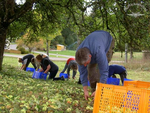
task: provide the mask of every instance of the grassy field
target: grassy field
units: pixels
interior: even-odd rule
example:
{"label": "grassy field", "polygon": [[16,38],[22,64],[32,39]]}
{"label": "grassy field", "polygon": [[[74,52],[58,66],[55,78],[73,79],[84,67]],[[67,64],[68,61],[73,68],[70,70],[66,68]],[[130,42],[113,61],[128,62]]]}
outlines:
{"label": "grassy field", "polygon": [[[135,53],[134,54],[134,58],[132,60],[128,59],[128,63],[121,62],[120,61],[124,61],[125,57],[124,59],[124,55],[121,59],[120,55],[122,55],[118,52],[115,52],[114,56],[113,54],[112,62],[110,62],[110,64],[117,64],[125,66],[129,74],[128,75],[129,78],[131,78],[135,77],[137,81],[138,79],[141,80],[148,81],[150,80],[144,77],[143,80],[140,76],[141,75],[142,77],[143,73],[147,73],[145,74],[150,76],[150,72],[149,74],[150,68],[150,60],[144,61],[142,58],[142,53],[139,52]],[[4,56],[3,63],[4,64],[9,64],[16,67],[20,67],[22,65],[17,62],[17,58],[5,57]],[[59,73],[62,69],[63,70],[65,63],[66,62],[58,61],[54,61],[54,63],[56,63],[59,67]],[[30,63],[29,67],[33,67]],[[113,62],[114,61],[119,61],[119,62]],[[138,73],[136,72],[140,72],[142,73]],[[139,76],[138,76],[136,75],[139,74]],[[78,72],[77,74],[79,74]],[[137,74],[136,74],[134,73],[137,73]]]}
{"label": "grassy field", "polygon": [[[123,51],[123,56],[121,58],[121,53],[120,52],[116,52],[113,54],[112,61],[125,61],[125,53]],[[129,61],[135,60],[141,60],[143,56],[143,53],[141,52],[134,52],[133,57],[133,59],[131,60],[130,58],[130,54],[128,54],[127,59],[128,57],[128,61]]]}
{"label": "grassy field", "polygon": [[[91,98],[88,102],[88,105],[84,99],[82,90],[82,86],[76,83],[77,82],[79,77],[77,73],[77,75],[75,80],[71,79],[66,81],[59,81],[45,80],[47,81],[36,79],[32,79],[32,72],[30,72],[20,71],[19,68],[21,65],[17,63],[17,58],[4,57],[3,68],[3,69],[0,73],[0,87],[1,91],[0,92],[0,112],[5,113],[5,112],[20,113],[46,113],[44,112],[53,113],[83,113],[90,113],[92,112],[93,102]],[[65,64],[65,62],[55,62],[59,67],[59,73],[56,75],[59,76],[60,70],[61,72]],[[32,65],[29,66],[32,67]]]}
{"label": "grassy field", "polygon": [[[3,64],[10,65],[15,67],[20,68],[22,64],[20,63],[18,63],[18,58],[13,57],[9,57],[5,56],[3,60]],[[64,65],[65,67],[65,62],[61,61],[54,61],[54,63],[56,63],[59,67],[60,72],[62,69],[63,71]],[[30,62],[29,67],[33,67],[33,66]]]}
{"label": "grassy field", "polygon": [[[0,112],[3,113],[68,113],[92,113],[93,107],[93,102],[91,97],[88,101],[84,100],[82,85],[77,84],[76,81],[77,83],[79,77],[79,73],[77,73],[75,80],[72,79],[64,81],[58,81],[46,80],[46,81],[38,79],[32,79],[32,73],[30,72],[20,71],[19,68],[22,64],[18,64],[17,59],[18,58],[4,57],[3,62],[3,69],[0,73]],[[135,53],[134,59],[129,61],[128,63],[120,62],[115,62],[115,64],[117,64],[124,65],[126,68],[128,73],[127,78],[130,79],[136,80],[149,81],[150,83],[150,61],[145,62],[141,59],[143,54],[139,53]],[[113,61],[124,61],[124,58],[120,58],[120,53],[115,53],[113,57]],[[60,75],[59,74],[62,70],[65,64],[65,62],[61,62],[55,61],[55,62],[59,67],[59,71],[57,75],[58,76]],[[30,63],[29,67],[33,67]],[[114,64],[114,62],[112,62],[109,64]]]}
{"label": "grassy field", "polygon": [[[65,50],[67,51],[51,51],[49,52],[55,54],[66,55],[75,56],[75,52],[77,51],[69,50]],[[123,56],[121,59],[121,53],[119,52],[115,52],[113,56],[113,59],[111,60],[125,60],[125,54],[123,51]],[[134,52],[133,55],[133,59],[142,59],[142,54],[143,56],[142,52]],[[128,52],[128,61],[130,59],[130,55]]]}
{"label": "grassy field", "polygon": [[0,73],[0,112],[3,113],[68,113],[91,113],[92,111],[93,102],[91,98],[88,102],[88,105],[84,99],[81,85],[78,85],[75,80],[62,81],[58,81],[46,80],[47,81],[36,79],[32,79],[32,73],[30,72],[20,71],[16,68],[13,67],[9,65],[3,65],[3,69]]}
{"label": "grassy field", "polygon": [[[51,55],[50,53],[49,57],[56,57],[61,58],[65,58],[67,57],[56,55]],[[6,54],[13,55],[20,55],[20,54],[10,53],[5,52]],[[39,54],[37,53],[32,52],[31,54],[34,54],[32,55],[37,56]],[[21,54],[22,55],[27,55],[25,54]]]}
{"label": "grassy field", "polygon": [[66,55],[75,56],[75,51],[71,50],[66,50],[64,51],[51,51],[49,52],[55,54],[59,54]]}
{"label": "grassy field", "polygon": [[[77,51],[69,50],[65,50],[67,51],[50,51],[50,57],[55,57],[64,58],[66,57],[60,56],[58,55],[64,55],[75,56],[75,52]],[[125,61],[125,54],[123,51],[123,55],[121,58],[121,53],[119,52],[115,52],[113,56],[112,61]],[[133,60],[138,60],[142,59],[143,55],[142,52],[134,52],[133,56]],[[39,54],[32,52],[31,54],[35,55],[35,56]],[[128,59],[130,62],[130,54],[128,54]],[[16,55],[18,54],[10,53],[6,53],[9,54]],[[51,55],[51,53],[54,54],[58,54],[56,55]],[[46,52],[42,51],[40,52],[44,52],[44,53]],[[26,54],[21,54],[24,55]]]}
{"label": "grassy field", "polygon": [[[124,63],[125,58],[124,56],[124,52],[123,55],[122,59],[121,56],[120,58],[121,54],[120,52],[115,52],[112,59],[112,63],[111,61],[110,64],[117,64],[125,66],[128,72],[129,72],[128,77],[131,78],[133,78],[132,76],[130,77],[130,72],[131,70],[131,75],[135,72],[136,73],[137,71],[141,71],[141,73],[143,73],[143,71],[146,72],[148,71],[149,72],[145,74],[149,74],[150,68],[150,60],[144,61],[142,58],[142,53],[140,52],[135,52],[134,55],[133,59],[131,61],[128,56],[128,63]],[[5,64],[11,64],[13,66],[19,66],[19,67],[22,65],[17,62],[17,58],[4,57],[3,62]],[[65,62],[55,61],[54,61],[59,67],[59,71],[60,71],[64,68]],[[59,51],[61,55],[66,55],[68,53],[68,55],[71,55],[73,53],[75,53],[75,51],[70,51],[71,54],[69,54],[69,52],[67,51]],[[141,77],[139,76],[134,77],[141,80]],[[143,80],[148,81],[147,77],[145,80],[143,77]],[[30,63],[29,67],[33,67]],[[143,74],[137,73],[142,76]],[[133,74],[136,75],[138,74]],[[54,50],[53,52],[55,52]],[[36,53],[35,55],[37,55]]]}

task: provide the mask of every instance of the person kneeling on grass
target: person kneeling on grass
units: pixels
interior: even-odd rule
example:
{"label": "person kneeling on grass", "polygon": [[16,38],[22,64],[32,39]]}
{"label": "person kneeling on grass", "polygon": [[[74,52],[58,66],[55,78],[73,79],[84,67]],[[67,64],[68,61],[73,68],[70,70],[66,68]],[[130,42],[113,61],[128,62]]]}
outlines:
{"label": "person kneeling on grass", "polygon": [[109,65],[109,77],[108,75],[109,79],[112,75],[113,78],[116,78],[116,75],[114,74],[119,74],[121,79],[122,85],[124,81],[124,78],[128,77],[127,76],[126,68],[124,66],[118,65]]}
{"label": "person kneeling on grass", "polygon": [[43,72],[43,70],[46,75],[49,71],[50,72],[49,79],[58,80],[64,80],[64,79],[63,75],[62,77],[59,77],[55,78],[56,75],[58,71],[58,66],[54,63],[48,58],[43,58],[42,55],[37,55],[36,57],[37,61],[41,63],[41,70],[40,68],[39,72]]}
{"label": "person kneeling on grass", "polygon": [[34,58],[34,55],[30,54],[28,54],[23,57],[24,58],[19,58],[18,62],[21,63],[22,63],[22,65],[20,69],[26,71],[26,69],[28,66],[30,62],[31,62],[35,69],[36,69],[36,65],[30,61],[32,60],[30,59]]}
{"label": "person kneeling on grass", "polygon": [[[40,65],[41,64],[37,61],[36,57],[34,57],[31,59],[31,63],[36,65],[36,71],[39,69]],[[41,58],[50,58],[48,56],[44,54],[39,54],[43,57]]]}
{"label": "person kneeling on grass", "polygon": [[67,69],[68,78],[70,78],[70,70],[73,70],[73,74],[72,78],[74,79],[77,72],[77,61],[76,63],[75,58],[69,58],[67,61],[63,70],[61,73],[64,73],[66,70]]}

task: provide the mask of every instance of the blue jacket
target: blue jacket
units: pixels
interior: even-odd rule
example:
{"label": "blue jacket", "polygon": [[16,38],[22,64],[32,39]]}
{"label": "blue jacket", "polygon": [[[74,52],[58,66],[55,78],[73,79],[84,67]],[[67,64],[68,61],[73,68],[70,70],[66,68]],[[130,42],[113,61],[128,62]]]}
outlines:
{"label": "blue jacket", "polygon": [[126,69],[124,66],[118,65],[110,65],[109,68],[109,76],[107,77],[110,77],[114,74],[119,74],[127,70]]}
{"label": "blue jacket", "polygon": [[[90,54],[92,55],[90,64],[98,64],[99,69],[101,77],[100,76],[100,81],[101,83],[105,83],[108,77],[108,68],[109,70],[108,63],[106,53],[107,53],[111,44],[112,38],[110,34],[108,32],[100,30],[101,31],[95,31],[88,35],[82,43],[81,43],[77,49],[78,51],[78,49],[86,47],[87,48],[90,50]],[[86,67],[82,65],[78,65],[79,70],[80,74],[81,82],[83,86],[88,86],[88,80],[87,78],[88,74],[87,69],[87,65]]]}

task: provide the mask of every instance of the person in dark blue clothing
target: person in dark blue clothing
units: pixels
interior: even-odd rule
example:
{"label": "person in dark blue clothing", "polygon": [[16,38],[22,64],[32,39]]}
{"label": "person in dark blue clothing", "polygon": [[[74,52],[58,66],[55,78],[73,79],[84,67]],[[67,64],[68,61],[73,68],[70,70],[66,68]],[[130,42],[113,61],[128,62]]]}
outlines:
{"label": "person in dark blue clothing", "polygon": [[123,85],[124,79],[125,77],[126,79],[127,75],[126,68],[124,66],[118,65],[109,65],[109,77],[108,75],[109,79],[111,77],[116,78],[116,75],[114,74],[119,74]]}
{"label": "person in dark blue clothing", "polygon": [[84,92],[85,99],[87,100],[89,96],[88,91],[88,79],[89,79],[91,90],[92,88],[92,96],[94,96],[95,95],[96,83],[100,82],[101,83],[106,83],[108,76],[109,67],[108,64],[111,60],[113,54],[114,44],[115,46],[115,41],[109,33],[105,31],[99,30],[97,31],[95,31],[88,35],[85,39],[79,46],[77,49],[75,57],[76,61],[78,64],[78,69],[80,73],[80,77]]}
{"label": "person in dark blue clothing", "polygon": [[35,69],[36,69],[36,65],[30,61],[32,60],[30,59],[34,58],[34,55],[30,54],[25,55],[23,58],[19,58],[18,62],[21,63],[22,63],[21,70],[27,71],[26,70],[26,69],[28,66],[30,62],[31,62]]}

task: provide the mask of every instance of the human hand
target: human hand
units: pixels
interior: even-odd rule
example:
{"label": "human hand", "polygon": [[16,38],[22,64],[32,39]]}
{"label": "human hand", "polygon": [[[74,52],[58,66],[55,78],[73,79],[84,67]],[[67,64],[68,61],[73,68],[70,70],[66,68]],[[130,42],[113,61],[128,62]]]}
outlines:
{"label": "human hand", "polygon": [[40,70],[39,68],[39,72],[43,72],[44,71],[42,67]]}
{"label": "human hand", "polygon": [[[95,91],[94,91],[91,96],[95,98]],[[93,98],[93,100],[94,100],[94,99]]]}
{"label": "human hand", "polygon": [[87,99],[88,101],[89,95],[88,91],[84,91],[84,95],[86,101]]}
{"label": "human hand", "polygon": [[35,71],[38,71],[40,69],[38,68],[37,67]]}
{"label": "human hand", "polygon": [[68,75],[68,79],[70,79],[70,75]]}

